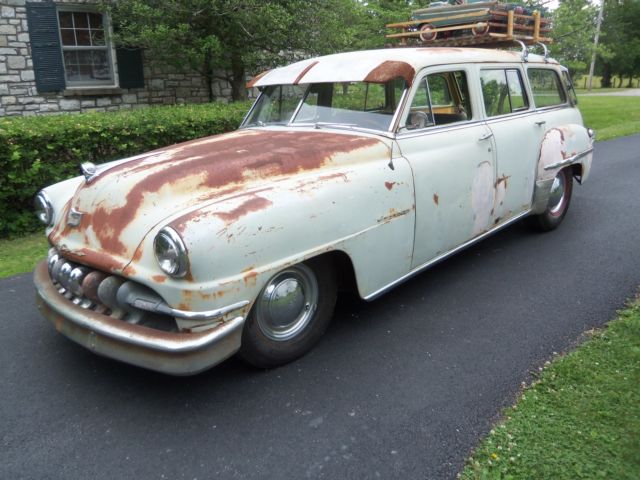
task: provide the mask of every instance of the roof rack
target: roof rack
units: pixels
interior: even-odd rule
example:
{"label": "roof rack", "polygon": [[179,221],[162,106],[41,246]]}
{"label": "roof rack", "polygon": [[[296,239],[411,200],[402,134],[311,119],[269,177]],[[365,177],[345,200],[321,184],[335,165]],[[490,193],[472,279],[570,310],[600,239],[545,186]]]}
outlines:
{"label": "roof rack", "polygon": [[467,3],[452,5],[441,2],[434,7],[413,11],[410,21],[388,24],[387,28],[400,30],[400,32],[387,34],[386,38],[399,40],[399,43],[392,46],[441,46],[499,48],[513,45],[514,41],[528,45],[542,44],[546,50],[545,44],[551,43],[552,39],[547,36],[552,27],[551,19],[543,17],[539,10],[531,11],[520,6],[496,1],[472,3],[468,0]]}

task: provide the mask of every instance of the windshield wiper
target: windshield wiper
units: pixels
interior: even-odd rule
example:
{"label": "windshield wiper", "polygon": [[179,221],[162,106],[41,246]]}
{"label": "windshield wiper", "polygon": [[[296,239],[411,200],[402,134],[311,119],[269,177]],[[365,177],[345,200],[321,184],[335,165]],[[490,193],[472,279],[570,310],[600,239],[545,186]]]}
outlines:
{"label": "windshield wiper", "polygon": [[312,127],[318,129],[325,127],[332,128],[343,128],[351,130],[354,129],[363,129],[356,124],[351,123],[325,122],[293,122],[288,124],[288,126],[293,127]]}
{"label": "windshield wiper", "polygon": [[350,129],[353,129],[354,127],[358,127],[358,125],[353,123],[349,124],[345,123],[329,122],[316,122],[313,124],[315,129],[319,129],[322,127],[327,127],[338,128],[342,127]]}

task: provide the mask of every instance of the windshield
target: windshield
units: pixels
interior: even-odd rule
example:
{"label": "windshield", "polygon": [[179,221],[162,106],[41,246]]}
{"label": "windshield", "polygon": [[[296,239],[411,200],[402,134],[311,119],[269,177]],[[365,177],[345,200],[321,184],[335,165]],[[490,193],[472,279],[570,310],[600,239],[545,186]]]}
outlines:
{"label": "windshield", "polygon": [[243,125],[244,127],[274,125],[320,125],[343,126],[386,131],[390,129],[393,117],[406,86],[406,82],[402,79],[398,78],[386,83],[352,82],[322,83],[303,85],[275,85],[264,88],[253,109]]}

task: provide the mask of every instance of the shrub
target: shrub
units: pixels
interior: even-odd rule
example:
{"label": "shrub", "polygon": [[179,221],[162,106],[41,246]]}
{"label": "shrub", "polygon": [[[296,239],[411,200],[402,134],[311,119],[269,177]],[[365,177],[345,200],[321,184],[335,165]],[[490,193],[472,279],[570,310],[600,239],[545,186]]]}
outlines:
{"label": "shrub", "polygon": [[249,107],[248,103],[233,103],[153,107],[133,110],[105,113],[88,113],[68,115],[10,118],[0,119],[0,233],[0,237],[14,236],[33,231],[39,226],[33,213],[32,201],[35,195],[40,188],[79,174],[79,164],[88,161],[98,163],[134,155],[157,148],[199,137],[226,132],[237,128]]}

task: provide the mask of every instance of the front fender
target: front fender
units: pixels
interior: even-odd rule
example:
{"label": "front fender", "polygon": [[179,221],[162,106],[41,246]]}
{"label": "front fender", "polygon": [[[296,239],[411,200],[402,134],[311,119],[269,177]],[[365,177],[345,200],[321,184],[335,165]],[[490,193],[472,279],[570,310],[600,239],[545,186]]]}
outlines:
{"label": "front fender", "polygon": [[409,164],[402,158],[394,159],[391,167],[388,158],[378,159],[370,162],[287,178],[205,206],[173,219],[169,223],[182,237],[188,250],[191,265],[190,274],[186,279],[172,279],[159,271],[153,255],[153,239],[162,224],[153,229],[141,244],[132,263],[125,270],[125,274],[149,286],[159,293],[170,306],[183,310],[205,310],[246,300],[252,303],[268,280],[277,272],[285,267],[331,251],[344,251],[352,261],[360,295],[364,297],[406,273],[410,267],[413,243],[415,214],[413,181]]}

